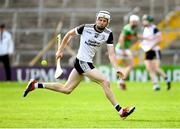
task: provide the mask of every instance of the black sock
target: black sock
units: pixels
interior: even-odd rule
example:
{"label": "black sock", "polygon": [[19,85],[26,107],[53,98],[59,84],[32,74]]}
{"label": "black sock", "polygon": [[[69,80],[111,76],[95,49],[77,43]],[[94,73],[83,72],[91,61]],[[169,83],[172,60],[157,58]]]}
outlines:
{"label": "black sock", "polygon": [[119,104],[118,103],[115,107],[115,109],[119,112],[120,111],[122,107],[121,108]]}
{"label": "black sock", "polygon": [[167,83],[171,82],[170,81],[168,77],[165,77],[164,79],[166,82]]}
{"label": "black sock", "polygon": [[44,85],[42,83],[38,83],[38,88],[44,88]]}

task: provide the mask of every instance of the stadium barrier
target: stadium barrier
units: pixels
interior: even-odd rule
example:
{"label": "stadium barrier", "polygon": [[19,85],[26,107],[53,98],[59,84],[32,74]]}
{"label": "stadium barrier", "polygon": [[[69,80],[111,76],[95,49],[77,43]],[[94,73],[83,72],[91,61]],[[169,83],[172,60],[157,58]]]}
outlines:
{"label": "stadium barrier", "polygon": [[[15,81],[27,81],[31,79],[32,78],[42,81],[58,81],[58,80],[54,78],[55,71],[55,67],[50,66],[46,67],[34,67],[21,66],[17,67],[12,67],[12,80]],[[144,66],[137,66],[131,71],[128,80],[130,81],[145,82],[149,80],[149,76],[147,71],[146,71]],[[168,76],[169,77],[174,81],[176,82],[180,82],[180,66],[163,66],[162,68],[164,69]],[[111,66],[105,65],[100,65],[96,67],[101,70],[107,77],[107,78],[113,82],[116,82],[117,80],[116,72],[115,71]],[[60,78],[60,80],[65,80],[67,79],[69,74],[72,69],[72,67],[68,67],[62,67],[63,69],[63,74]],[[1,67],[0,67],[0,81],[6,80],[5,79],[4,69]],[[162,80],[164,79],[160,77],[157,79]],[[88,81],[87,77],[86,79],[85,77],[85,81]]]}

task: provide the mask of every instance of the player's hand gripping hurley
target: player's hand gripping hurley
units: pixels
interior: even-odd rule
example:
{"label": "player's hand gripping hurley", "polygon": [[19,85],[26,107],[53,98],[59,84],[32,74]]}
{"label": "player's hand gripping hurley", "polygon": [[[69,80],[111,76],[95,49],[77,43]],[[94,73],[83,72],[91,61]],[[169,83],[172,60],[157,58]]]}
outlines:
{"label": "player's hand gripping hurley", "polygon": [[[56,69],[54,77],[57,79],[62,75],[63,71],[60,64],[60,58],[58,58],[57,61]],[[61,42],[61,34],[58,34],[57,36],[57,40],[58,48]]]}

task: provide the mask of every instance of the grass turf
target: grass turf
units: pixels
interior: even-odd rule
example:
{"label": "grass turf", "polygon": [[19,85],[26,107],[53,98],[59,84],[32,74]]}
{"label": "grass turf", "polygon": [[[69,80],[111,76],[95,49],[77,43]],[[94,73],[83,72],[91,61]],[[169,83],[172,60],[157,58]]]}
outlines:
{"label": "grass turf", "polygon": [[31,92],[27,97],[23,98],[22,95],[24,89],[27,83],[9,82],[0,82],[0,128],[9,128],[13,127],[20,128],[70,128],[78,128],[136,128],[174,128],[180,127],[180,90],[179,83],[173,83],[173,87],[170,91],[166,91],[165,83],[162,83],[161,91],[156,92],[152,90],[151,82],[144,83],[132,82],[127,83],[128,87],[128,91],[120,91],[117,87],[115,83],[112,83],[111,87],[121,105],[123,106],[131,106],[135,105],[136,109],[134,113],[125,120],[121,120],[121,119],[114,108],[109,102],[102,91],[102,88],[95,83],[88,83],[82,82],[76,90],[69,95],[66,95],[42,89]]}

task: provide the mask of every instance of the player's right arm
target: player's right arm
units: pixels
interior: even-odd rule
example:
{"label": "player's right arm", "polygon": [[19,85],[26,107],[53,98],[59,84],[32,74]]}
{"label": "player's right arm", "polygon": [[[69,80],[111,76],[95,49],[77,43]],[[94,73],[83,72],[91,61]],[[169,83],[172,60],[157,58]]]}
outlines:
{"label": "player's right arm", "polygon": [[64,49],[65,47],[70,41],[73,37],[77,35],[75,31],[75,29],[72,29],[68,32],[67,32],[62,41],[61,44],[58,49],[56,53],[56,58],[59,59],[57,58],[62,58]]}
{"label": "player's right arm", "polygon": [[121,46],[122,49],[124,49],[124,45],[125,35],[123,33],[122,31],[119,37],[119,42]]}
{"label": "player's right arm", "polygon": [[82,34],[84,27],[84,25],[81,25],[77,27],[73,29],[72,29],[68,32],[66,34],[62,40],[61,44],[58,49],[56,53],[56,58],[59,59],[57,58],[62,58],[64,49],[68,43],[69,43],[71,39],[77,35],[78,35]]}

